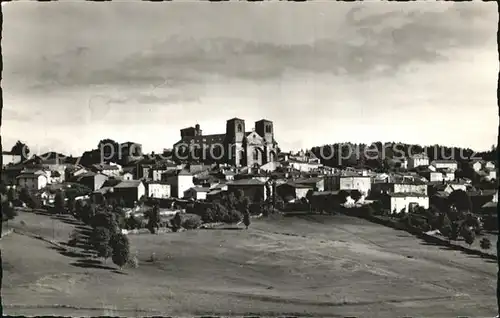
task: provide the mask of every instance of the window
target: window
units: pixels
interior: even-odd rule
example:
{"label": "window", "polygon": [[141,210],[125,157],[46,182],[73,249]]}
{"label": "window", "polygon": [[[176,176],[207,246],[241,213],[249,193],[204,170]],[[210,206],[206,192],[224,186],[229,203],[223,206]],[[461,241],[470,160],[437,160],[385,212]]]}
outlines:
{"label": "window", "polygon": [[271,125],[266,125],[265,132],[268,133],[272,133],[272,129]]}
{"label": "window", "polygon": [[242,132],[242,125],[240,124],[237,125],[237,130],[238,132]]}
{"label": "window", "polygon": [[253,158],[255,160],[259,160],[259,153],[257,149],[254,149]]}

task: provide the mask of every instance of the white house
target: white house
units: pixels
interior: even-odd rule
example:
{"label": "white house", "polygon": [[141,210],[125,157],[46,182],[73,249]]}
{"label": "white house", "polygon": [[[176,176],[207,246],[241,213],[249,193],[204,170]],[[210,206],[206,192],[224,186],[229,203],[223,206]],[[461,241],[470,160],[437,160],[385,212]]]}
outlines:
{"label": "white house", "polygon": [[123,180],[132,180],[134,179],[134,175],[133,173],[128,171],[129,172],[126,172],[122,173],[121,178]]}
{"label": "white house", "polygon": [[211,191],[210,188],[206,187],[192,187],[184,192],[184,197],[189,199],[200,200],[206,200],[207,197],[207,193]]}
{"label": "white house", "polygon": [[390,209],[391,213],[398,213],[402,211],[408,212],[412,210],[417,205],[426,209],[430,208],[429,207],[429,197],[426,195],[418,193],[393,193],[389,194],[390,200]]}
{"label": "white house", "polygon": [[18,185],[21,187],[25,187],[29,189],[34,189],[38,190],[43,188],[47,186],[48,182],[48,178],[45,173],[44,171],[40,170],[36,171],[28,172],[23,172],[19,175],[16,177]]}
{"label": "white house", "polygon": [[148,197],[157,198],[169,198],[171,195],[171,186],[165,182],[157,181],[153,181],[148,183]]}
{"label": "white house", "polygon": [[471,165],[471,166],[475,172],[479,172],[480,171],[483,169],[483,162],[479,160],[478,161],[474,161]]}
{"label": "white house", "polygon": [[461,190],[465,192],[467,191],[467,187],[466,184],[453,184],[449,183],[451,184],[447,184],[443,191],[449,194],[453,192],[454,191]]}
{"label": "white house", "polygon": [[495,169],[496,167],[495,163],[491,161],[476,160],[478,161],[473,161],[471,165],[474,171],[478,172],[484,169]]}
{"label": "white house", "polygon": [[184,196],[185,191],[195,186],[193,182],[193,175],[189,172],[185,170],[181,170],[179,171],[175,171],[171,173],[167,172],[166,175],[166,181],[171,187],[171,196],[181,198]]}
{"label": "white house", "polygon": [[421,166],[428,166],[429,164],[429,159],[427,155],[422,153],[420,154],[416,154],[408,158],[408,165],[407,163],[408,169],[412,169]]}
{"label": "white house", "polygon": [[121,165],[114,163],[105,164],[107,163],[102,163],[100,164],[93,164],[92,168],[94,172],[98,172],[111,177],[119,177],[121,173],[122,169]]}
{"label": "white house", "polygon": [[437,169],[449,169],[453,171],[455,171],[458,169],[458,165],[457,161],[453,160],[433,160],[431,163],[431,165],[435,167]]}
{"label": "white house", "polygon": [[444,180],[443,173],[438,171],[430,171],[428,174],[429,178],[427,179],[431,182],[442,182]]}
{"label": "white house", "polygon": [[112,191],[111,191],[116,198],[124,200],[128,206],[131,206],[140,199],[146,194],[146,190],[145,186],[143,182],[139,180],[130,180],[128,181],[123,181],[112,187]]}
{"label": "white house", "polygon": [[371,189],[371,177],[369,176],[360,175],[356,173],[342,172],[332,175],[328,175],[324,176],[324,191],[330,191],[347,190],[345,191],[358,190],[364,196],[368,195]]}

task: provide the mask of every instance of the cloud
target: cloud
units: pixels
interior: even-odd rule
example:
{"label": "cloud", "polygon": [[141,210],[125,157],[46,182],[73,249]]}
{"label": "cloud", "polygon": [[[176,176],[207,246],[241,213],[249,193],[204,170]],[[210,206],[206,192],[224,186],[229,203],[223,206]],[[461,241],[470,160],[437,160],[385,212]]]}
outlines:
{"label": "cloud", "polygon": [[[326,21],[329,13],[324,14],[325,20],[305,15],[310,19],[300,20],[288,30],[279,26],[280,32],[289,36],[263,41],[259,40],[259,36],[250,36],[247,31],[242,38],[216,27],[213,34],[202,37],[189,36],[190,28],[186,25],[174,28],[175,22],[161,25],[171,34],[175,28],[177,35],[160,37],[156,40],[132,49],[120,50],[124,36],[113,35],[109,32],[120,33],[121,26],[127,23],[125,17],[117,15],[109,22],[114,28],[102,26],[104,32],[111,37],[109,41],[97,40],[90,42],[90,35],[82,36],[84,45],[73,39],[76,47],[67,49],[44,48],[41,59],[26,61],[16,58],[16,68],[7,63],[7,74],[21,74],[25,78],[35,79],[30,88],[37,90],[86,86],[110,86],[137,87],[166,85],[175,88],[193,85],[203,86],[206,82],[231,78],[254,80],[281,79],[291,69],[307,72],[324,73],[357,77],[390,76],[410,62],[432,62],[454,58],[448,54],[448,49],[463,48],[475,48],[493,43],[496,27],[496,15],[492,6],[476,4],[469,5],[455,4],[426,5],[396,4],[382,6],[373,4],[356,5],[344,15],[338,15],[337,27],[328,32],[324,30],[330,22]],[[310,30],[308,45],[305,41],[294,41],[290,33],[300,32],[300,38],[305,39],[303,29]],[[265,18],[258,21],[270,27],[274,26],[270,7]],[[236,30],[246,23],[245,17],[232,21]],[[207,15],[206,21],[217,19],[217,15],[212,12]],[[257,18],[264,11],[252,11]],[[105,37],[94,30],[93,37]],[[322,30],[316,39],[315,29]]]}

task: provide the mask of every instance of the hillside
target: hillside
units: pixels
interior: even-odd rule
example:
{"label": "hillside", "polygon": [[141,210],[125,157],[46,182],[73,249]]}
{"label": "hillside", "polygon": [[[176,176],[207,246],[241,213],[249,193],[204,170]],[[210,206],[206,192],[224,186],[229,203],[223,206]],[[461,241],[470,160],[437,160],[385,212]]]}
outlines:
{"label": "hillside", "polygon": [[[255,220],[249,230],[202,230],[160,235],[142,235],[130,236],[133,251],[138,253],[140,268],[125,270],[125,274],[120,274],[111,263],[100,264],[95,260],[83,260],[81,255],[63,255],[46,243],[20,234],[11,234],[1,240],[4,270],[3,295],[4,310],[7,314],[116,315],[132,316],[163,315],[200,315],[204,314],[239,315],[255,314],[273,316],[281,314],[315,316],[358,316],[371,312],[370,317],[392,317],[408,315],[426,317],[491,316],[495,310],[496,264],[491,262],[439,247],[426,245],[408,234],[367,222],[362,219],[340,216],[300,216],[274,220]],[[75,225],[29,213],[21,213],[10,226],[36,232],[64,241]],[[148,262],[153,252],[157,256],[154,263]],[[57,230],[52,233],[51,226],[53,221]]]}

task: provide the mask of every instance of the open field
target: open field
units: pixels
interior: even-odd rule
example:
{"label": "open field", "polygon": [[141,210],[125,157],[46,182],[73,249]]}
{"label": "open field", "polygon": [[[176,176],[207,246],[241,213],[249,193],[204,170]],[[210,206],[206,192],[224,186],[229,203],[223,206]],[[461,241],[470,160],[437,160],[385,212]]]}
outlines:
{"label": "open field", "polygon": [[[125,270],[125,275],[113,270],[117,268],[108,259],[108,264],[94,264],[95,260],[80,261],[81,257],[64,256],[45,242],[14,233],[1,240],[4,275],[2,293],[5,314],[30,314],[147,316],[156,315],[186,316],[212,314],[239,316],[253,314],[264,316],[289,315],[341,317],[349,315],[367,317],[454,317],[458,316],[481,317],[495,317],[496,263],[439,246],[429,245],[402,231],[398,231],[360,219],[340,216],[298,216],[275,220],[254,220],[249,230],[201,230],[161,235],[142,235],[130,236],[133,253],[137,252],[140,268]],[[74,226],[45,216],[22,213],[13,223],[16,228],[23,219],[25,228],[64,242]],[[154,263],[147,262],[153,252],[157,259]],[[52,221],[56,225],[57,231],[52,231]]]}

